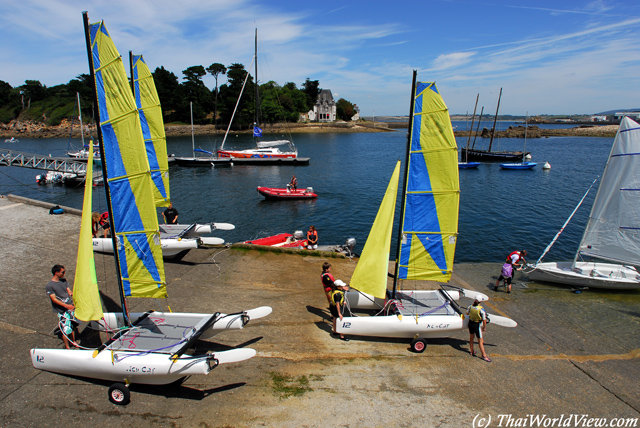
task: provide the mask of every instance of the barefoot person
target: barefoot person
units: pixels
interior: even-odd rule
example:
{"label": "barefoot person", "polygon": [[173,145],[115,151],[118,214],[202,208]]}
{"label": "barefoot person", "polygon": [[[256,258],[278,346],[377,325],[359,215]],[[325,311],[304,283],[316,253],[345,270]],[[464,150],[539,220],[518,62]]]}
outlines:
{"label": "barefoot person", "polygon": [[75,319],[74,314],[75,307],[72,298],[73,293],[65,278],[66,270],[64,266],[60,265],[54,265],[52,269],[53,276],[51,280],[45,287],[47,295],[49,296],[54,311],[58,316],[60,329],[62,333],[62,338],[66,349],[70,349],[69,335],[73,343],[75,343],[75,333],[73,323]]}
{"label": "barefoot person", "polygon": [[473,305],[468,308],[467,313],[469,317],[468,328],[470,335],[470,353],[473,357],[476,355],[474,348],[474,336],[478,337],[478,345],[480,349],[482,359],[487,362],[491,362],[491,359],[486,354],[484,346],[483,334],[486,329],[486,313],[477,298],[473,301]]}

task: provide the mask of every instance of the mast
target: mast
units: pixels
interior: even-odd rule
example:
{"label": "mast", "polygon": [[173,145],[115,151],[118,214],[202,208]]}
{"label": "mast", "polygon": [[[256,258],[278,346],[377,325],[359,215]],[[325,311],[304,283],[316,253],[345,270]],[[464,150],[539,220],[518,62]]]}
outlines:
{"label": "mast", "polygon": [[393,286],[391,298],[396,299],[397,286],[399,273],[399,260],[402,238],[403,223],[405,210],[406,194],[406,187],[408,178],[411,143],[411,137],[413,130],[413,115],[417,74],[417,70],[413,70],[413,75],[411,95],[410,105],[409,126],[407,136],[407,147],[405,161],[405,167],[402,191],[401,206],[401,210],[397,240],[396,257],[395,262]]}
{"label": "mast", "polygon": [[[258,69],[257,50],[258,40],[257,31],[257,27],[255,30],[255,47],[254,54],[255,62],[254,66],[255,74],[255,97],[254,128],[260,126],[260,112],[259,114],[260,106],[259,90],[258,75]],[[256,145],[259,139],[259,137],[255,137]]]}
{"label": "mast", "polygon": [[527,131],[528,127],[528,111],[526,112],[525,121],[525,125],[524,148],[523,152],[522,163],[524,163],[525,162],[526,150]]}
{"label": "mast", "polygon": [[475,146],[475,144],[477,136],[483,115],[484,105],[481,109],[481,111],[479,119],[474,136],[473,144],[472,145],[472,150]]}
{"label": "mast", "polygon": [[135,99],[136,95],[134,77],[133,60],[133,56],[132,51],[129,51],[130,79],[130,83],[132,92]]}
{"label": "mast", "polygon": [[195,157],[195,150],[194,135],[193,116],[192,102],[190,102],[190,113],[191,129],[192,149],[193,156]]}
{"label": "mast", "polygon": [[494,119],[494,122],[491,135],[491,138],[488,151],[491,152],[492,145],[494,138],[496,126],[496,123],[499,109],[502,91],[501,87],[497,105],[496,112]]}
{"label": "mast", "polygon": [[474,108],[473,116],[472,117],[472,121],[468,138],[466,146],[465,155],[465,160],[463,161],[467,162],[468,160],[468,153],[471,136],[471,134],[473,130],[473,128],[477,106],[478,101],[479,97],[479,93],[478,92]]}
{"label": "mast", "polygon": [[116,268],[118,287],[125,325],[130,325],[130,321],[127,312],[126,303],[122,281],[122,276],[118,251],[118,242],[116,237],[110,188],[107,174],[104,145],[102,131],[100,125],[100,113],[95,82],[95,75],[89,30],[88,11],[83,11],[83,19],[88,59],[90,71],[89,75],[91,84],[93,89],[94,105],[94,109],[97,113],[96,127],[100,154],[102,160],[101,165],[106,196],[108,214],[111,225],[111,236],[114,253],[114,260]]}

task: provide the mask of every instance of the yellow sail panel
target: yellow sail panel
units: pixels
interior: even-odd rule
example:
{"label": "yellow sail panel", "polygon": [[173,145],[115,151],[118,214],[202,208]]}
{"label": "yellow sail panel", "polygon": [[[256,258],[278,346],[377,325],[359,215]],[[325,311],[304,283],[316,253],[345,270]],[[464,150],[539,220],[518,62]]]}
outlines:
{"label": "yellow sail panel", "polygon": [[361,255],[350,282],[351,287],[379,298],[384,299],[386,295],[390,248],[400,173],[400,161],[398,161],[373,224]]}
{"label": "yellow sail panel", "polygon": [[107,172],[108,194],[111,201],[113,217],[111,222],[117,238],[117,248],[123,292],[126,297],[166,297],[165,273],[159,236],[159,228],[153,195],[150,168],[146,153],[138,112],[121,58],[103,23],[89,25],[92,62],[96,87],[105,166]]}
{"label": "yellow sail panel", "polygon": [[156,206],[168,206],[170,198],[169,183],[169,173],[165,131],[161,106],[152,74],[142,55],[133,55],[132,62],[134,95],[139,114],[153,184],[154,198]]}
{"label": "yellow sail panel", "polygon": [[447,108],[434,83],[417,82],[414,98],[413,119],[411,125],[410,148],[404,214],[402,221],[402,240],[400,249],[398,275],[399,279],[449,281],[451,276],[457,235],[459,204],[459,186],[457,156],[457,147]]}
{"label": "yellow sail panel", "polygon": [[93,150],[90,148],[87,163],[82,215],[76,267],[73,294],[73,299],[75,308],[75,315],[79,320],[84,321],[99,320],[103,318],[103,313],[97,281],[94,258],[92,235],[92,196]]}

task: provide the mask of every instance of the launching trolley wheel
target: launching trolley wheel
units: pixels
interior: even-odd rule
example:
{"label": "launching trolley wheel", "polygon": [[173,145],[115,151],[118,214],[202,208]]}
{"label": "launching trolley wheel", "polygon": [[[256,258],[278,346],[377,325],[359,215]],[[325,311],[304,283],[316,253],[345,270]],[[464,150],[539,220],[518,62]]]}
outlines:
{"label": "launching trolley wheel", "polygon": [[426,349],[427,345],[426,341],[423,339],[417,338],[412,340],[411,344],[411,348],[413,352],[418,353],[422,353]]}
{"label": "launching trolley wheel", "polygon": [[109,387],[109,400],[113,403],[117,405],[127,405],[130,401],[130,392],[129,388],[125,385],[121,383],[115,383]]}

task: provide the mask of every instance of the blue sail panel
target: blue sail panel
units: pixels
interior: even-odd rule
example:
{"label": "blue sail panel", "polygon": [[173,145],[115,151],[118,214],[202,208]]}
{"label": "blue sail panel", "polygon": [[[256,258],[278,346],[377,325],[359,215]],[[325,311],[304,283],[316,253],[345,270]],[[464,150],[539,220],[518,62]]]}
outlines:
{"label": "blue sail panel", "polygon": [[142,55],[133,55],[132,64],[135,102],[138,109],[144,141],[152,179],[154,186],[154,198],[156,206],[168,206],[170,201],[169,180],[169,173],[164,124],[161,106],[152,74]]}
{"label": "blue sail panel", "polygon": [[117,237],[120,271],[124,295],[130,297],[166,297],[166,288],[158,221],[154,202],[150,169],[145,147],[139,115],[121,58],[103,23],[90,24],[89,31],[102,139],[103,143],[108,194],[113,212],[112,231]]}
{"label": "blue sail panel", "polygon": [[459,200],[459,188],[457,158],[457,148],[447,108],[434,83],[417,82],[414,97],[413,119],[411,124],[410,149],[407,180],[405,184],[405,200],[404,215],[402,219],[402,240],[398,260],[399,279],[448,281],[451,275],[457,235]]}

